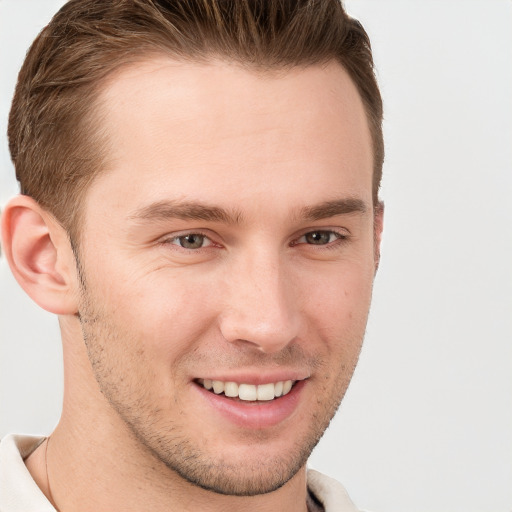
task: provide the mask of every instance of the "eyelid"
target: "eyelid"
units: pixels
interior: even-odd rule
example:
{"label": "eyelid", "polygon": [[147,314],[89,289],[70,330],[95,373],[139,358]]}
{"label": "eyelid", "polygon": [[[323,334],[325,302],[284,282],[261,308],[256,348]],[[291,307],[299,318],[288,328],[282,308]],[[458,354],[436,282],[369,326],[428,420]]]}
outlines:
{"label": "eyelid", "polygon": [[202,237],[202,246],[195,248],[189,247],[185,247],[180,243],[180,239],[186,238],[186,237],[191,235],[185,235],[176,237],[170,239],[170,244],[175,245],[183,249],[196,251],[202,249],[209,247],[213,245],[213,241],[209,237],[202,235],[198,233],[193,233],[192,235],[197,235]]}
{"label": "eyelid", "polygon": [[[315,247],[320,248],[329,248],[338,243],[338,242],[342,242],[350,238],[350,234],[347,230],[339,228],[325,227],[321,227],[317,228],[309,228],[301,232],[299,236],[295,237],[291,244],[292,246],[299,245],[306,245]],[[316,232],[327,233],[335,235],[336,239],[332,241],[325,244],[310,244],[306,242],[299,241],[309,234]]]}
{"label": "eyelid", "polygon": [[[207,249],[213,246],[218,246],[222,245],[215,241],[214,237],[209,230],[201,229],[192,229],[184,230],[174,233],[167,234],[159,239],[159,244],[164,245],[171,245],[180,249],[184,251],[191,252],[197,252],[203,249]],[[182,247],[177,243],[173,243],[180,238],[185,237],[191,235],[198,235],[202,236],[209,241],[208,245],[201,247],[197,249],[189,249]]]}

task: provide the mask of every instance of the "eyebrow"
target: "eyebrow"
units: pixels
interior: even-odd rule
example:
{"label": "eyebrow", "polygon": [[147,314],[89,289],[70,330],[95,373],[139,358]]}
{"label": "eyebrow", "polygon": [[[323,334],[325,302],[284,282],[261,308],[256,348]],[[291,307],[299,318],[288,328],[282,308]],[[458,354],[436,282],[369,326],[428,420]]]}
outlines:
{"label": "eyebrow", "polygon": [[[199,220],[237,225],[243,221],[243,214],[236,210],[229,211],[220,207],[196,202],[188,201],[183,202],[170,200],[164,200],[149,204],[139,209],[129,216],[129,219],[147,221],[165,221],[170,219]],[[365,202],[358,198],[344,198],[322,202],[316,205],[304,207],[298,211],[297,219],[312,221],[348,214],[365,214],[369,209]]]}
{"label": "eyebrow", "polygon": [[367,204],[362,200],[358,198],[343,198],[324,202],[317,205],[305,207],[301,210],[299,217],[312,221],[333,217],[340,215],[353,214],[366,214],[369,210]]}
{"label": "eyebrow", "polygon": [[201,220],[213,222],[222,222],[228,224],[238,224],[242,221],[242,216],[241,212],[235,211],[229,212],[222,208],[201,203],[185,201],[187,202],[167,200],[156,202],[137,210],[128,218],[135,220],[159,220],[164,221],[169,219],[196,220]]}

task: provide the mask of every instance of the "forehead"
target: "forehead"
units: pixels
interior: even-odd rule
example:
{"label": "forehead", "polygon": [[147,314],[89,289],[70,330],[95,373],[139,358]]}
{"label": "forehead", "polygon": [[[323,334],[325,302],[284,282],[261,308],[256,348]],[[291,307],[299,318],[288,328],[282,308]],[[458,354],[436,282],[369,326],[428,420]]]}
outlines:
{"label": "forehead", "polygon": [[[105,195],[112,189],[136,184],[140,199],[164,200],[177,194],[196,201],[191,195],[208,190],[210,202],[225,202],[228,197],[246,198],[275,196],[283,204],[288,195],[296,197],[307,183],[311,190],[339,186],[347,189],[338,192],[354,196],[371,195],[372,154],[370,133],[361,99],[347,72],[337,63],[267,72],[249,70],[230,62],[216,61],[201,63],[180,62],[166,57],[157,57],[126,67],[112,76],[100,94],[103,128],[110,142],[109,162],[106,171],[94,186],[105,186]],[[137,199],[126,189],[125,198]]]}

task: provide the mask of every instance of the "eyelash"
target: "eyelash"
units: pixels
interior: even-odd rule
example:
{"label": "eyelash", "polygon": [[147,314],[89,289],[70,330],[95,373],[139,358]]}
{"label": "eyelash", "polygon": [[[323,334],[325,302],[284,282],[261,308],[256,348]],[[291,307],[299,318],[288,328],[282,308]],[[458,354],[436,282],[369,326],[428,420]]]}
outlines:
{"label": "eyelash", "polygon": [[[317,248],[324,250],[333,249],[347,240],[350,237],[345,233],[341,233],[337,231],[328,229],[319,229],[315,230],[307,231],[290,244],[292,247],[299,245],[317,246]],[[161,245],[173,245],[186,251],[195,252],[203,249],[207,249],[213,246],[218,246],[206,233],[199,231],[193,231],[181,234],[163,240]],[[183,247],[179,241],[188,237],[192,237],[195,236],[203,237],[203,243],[206,239],[209,243],[196,248],[191,248]],[[316,243],[307,243],[307,241],[301,242],[302,239],[307,240],[306,237],[314,234],[323,236],[322,235],[329,234],[329,240],[333,236],[336,238],[325,243],[314,244]]]}
{"label": "eyelash", "polygon": [[[208,248],[216,245],[208,235],[200,231],[193,231],[181,234],[165,239],[162,242],[163,245],[174,245],[186,251],[196,251]],[[188,237],[193,237],[191,236],[196,236],[203,237],[203,239],[209,241],[208,245],[199,247],[194,249],[195,248],[187,248],[182,246],[179,242],[180,239],[184,239]]]}
{"label": "eyelash", "polygon": [[[344,242],[348,239],[348,235],[334,230],[326,229],[319,229],[315,230],[309,231],[300,236],[296,241],[292,243],[292,246],[298,245],[302,244],[312,246],[316,246],[324,250],[336,248],[340,244]],[[330,239],[333,235],[336,239],[331,240],[324,244],[321,243],[319,244],[303,242],[299,241],[306,238],[308,235],[312,235],[314,234],[329,235]]]}

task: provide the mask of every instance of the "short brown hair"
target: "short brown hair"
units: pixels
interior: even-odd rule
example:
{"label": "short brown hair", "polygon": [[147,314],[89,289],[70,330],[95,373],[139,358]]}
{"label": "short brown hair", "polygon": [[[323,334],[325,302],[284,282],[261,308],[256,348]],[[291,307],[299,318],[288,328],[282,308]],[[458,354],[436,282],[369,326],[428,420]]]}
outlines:
{"label": "short brown hair", "polygon": [[9,119],[9,147],[22,193],[31,196],[44,208],[52,213],[67,230],[72,240],[77,238],[81,202],[87,187],[103,168],[107,148],[94,107],[100,86],[108,75],[122,66],[153,53],[165,54],[175,58],[198,61],[218,57],[257,69],[281,69],[337,61],[346,69],[357,87],[365,107],[372,138],[374,158],[373,199],[377,205],[384,154],[382,128],[382,101],[375,77],[369,38],[359,22],[347,16],[339,0],[70,0],[54,17],[32,44],[19,75]]}

